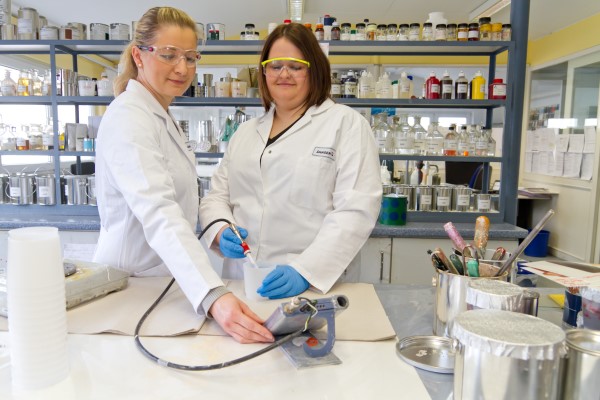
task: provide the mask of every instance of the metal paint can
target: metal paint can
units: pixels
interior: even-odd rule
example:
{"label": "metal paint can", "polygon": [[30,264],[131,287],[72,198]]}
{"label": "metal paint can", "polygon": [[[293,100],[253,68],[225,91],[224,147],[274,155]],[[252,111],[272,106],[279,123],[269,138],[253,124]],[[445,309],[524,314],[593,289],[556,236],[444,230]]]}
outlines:
{"label": "metal paint can", "polygon": [[40,29],[40,40],[58,40],[59,38],[59,28],[55,26],[51,26],[47,25]]}
{"label": "metal paint can", "polygon": [[3,25],[8,23],[9,25],[11,22],[11,16],[12,9],[11,0],[0,0],[0,24]]}
{"label": "metal paint can", "polygon": [[121,23],[111,23],[110,26],[109,32],[109,36],[110,40],[128,40],[130,39],[129,35],[129,31],[130,29],[129,25]]}
{"label": "metal paint can", "polygon": [[88,176],[84,175],[65,175],[66,181],[65,189],[67,200],[67,205],[88,205],[88,195],[87,191],[88,179],[87,181]]}
{"label": "metal paint can", "polygon": [[37,197],[37,204],[44,205],[55,205],[56,200],[55,191],[56,187],[55,186],[55,175],[50,173],[45,174],[36,175]]}
{"label": "metal paint can", "polygon": [[16,25],[10,24],[0,25],[0,31],[1,39],[4,40],[15,40],[17,37],[16,33],[17,27]]}
{"label": "metal paint can", "polygon": [[135,34],[139,21],[132,21],[131,26],[131,34],[130,36],[131,38],[135,38]]}
{"label": "metal paint can", "polygon": [[48,25],[47,17],[39,15],[41,16],[38,16],[38,29],[42,29],[41,28]]}
{"label": "metal paint can", "polygon": [[73,38],[73,28],[69,26],[61,26],[59,30],[59,39],[62,40],[72,40]]}
{"label": "metal paint can", "polygon": [[88,204],[93,206],[97,206],[96,190],[95,175],[91,175],[87,177],[87,190]]}
{"label": "metal paint can", "polygon": [[198,40],[204,40],[206,37],[205,32],[205,28],[203,23],[196,22],[197,32],[198,36]]}
{"label": "metal paint can", "polygon": [[37,40],[38,18],[38,14],[36,9],[27,7],[22,7],[18,10],[17,27],[17,39],[22,40]]}
{"label": "metal paint can", "polygon": [[435,186],[435,209],[438,211],[450,211],[451,207],[452,187],[448,186]]}
{"label": "metal paint can", "polygon": [[87,38],[87,25],[80,23],[74,22],[70,22],[66,24],[72,28],[72,32],[73,40],[86,40]]}
{"label": "metal paint can", "polygon": [[91,23],[90,26],[90,40],[108,40],[109,38],[109,27],[107,24],[97,23]]}

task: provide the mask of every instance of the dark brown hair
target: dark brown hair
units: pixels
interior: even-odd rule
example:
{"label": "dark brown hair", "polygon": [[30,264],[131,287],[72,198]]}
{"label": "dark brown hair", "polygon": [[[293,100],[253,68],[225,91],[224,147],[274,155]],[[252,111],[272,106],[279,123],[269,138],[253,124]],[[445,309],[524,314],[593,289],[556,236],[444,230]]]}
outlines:
{"label": "dark brown hair", "polygon": [[[321,48],[312,31],[308,29],[303,25],[298,23],[291,23],[277,26],[267,38],[264,45],[260,58],[260,62],[267,60],[271,49],[275,41],[281,38],[285,38],[298,48],[303,55],[304,59],[310,63],[310,68],[308,68],[308,77],[311,88],[305,103],[308,108],[314,105],[320,105],[330,97],[331,83],[331,70],[329,61]],[[258,82],[263,106],[269,111],[273,99],[268,89],[262,65],[259,64]]]}
{"label": "dark brown hair", "polygon": [[121,94],[125,89],[129,80],[137,77],[138,69],[133,59],[132,52],[133,47],[138,45],[151,46],[156,38],[158,30],[162,27],[172,25],[193,30],[198,36],[196,23],[191,17],[181,10],[170,7],[154,7],[145,12],[137,24],[132,40],[125,49],[121,55],[120,63],[122,64],[123,71],[115,78],[114,85],[115,96]]}

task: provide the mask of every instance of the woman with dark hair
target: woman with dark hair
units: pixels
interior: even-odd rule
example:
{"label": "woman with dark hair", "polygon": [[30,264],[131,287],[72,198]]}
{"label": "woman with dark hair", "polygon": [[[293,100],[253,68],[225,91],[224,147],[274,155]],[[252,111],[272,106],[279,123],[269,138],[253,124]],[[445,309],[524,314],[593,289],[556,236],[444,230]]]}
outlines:
{"label": "woman with dark hair", "polygon": [[[221,216],[235,221],[259,263],[278,265],[266,278],[257,292],[265,297],[279,298],[297,295],[311,287],[325,294],[343,274],[346,280],[357,280],[357,268],[348,268],[370,234],[378,216],[381,194],[378,150],[368,121],[349,107],[334,103],[330,98],[330,65],[312,32],[300,24],[279,25],[267,38],[260,59],[259,87],[266,113],[262,116],[243,123],[230,141],[222,162],[212,178],[210,193],[201,200],[200,219],[204,225]],[[243,251],[238,238],[224,224],[211,228],[205,236],[208,244],[225,257],[223,273],[226,278],[241,278]]]}
{"label": "woman with dark hair", "polygon": [[229,291],[212,268],[207,255],[195,234],[198,217],[198,194],[194,152],[186,146],[185,137],[168,109],[175,96],[181,96],[190,85],[195,75],[198,60],[196,24],[186,13],[172,7],[156,7],[147,11],[139,21],[132,41],[124,51],[120,59],[125,70],[115,81],[116,99],[111,103],[103,117],[99,129],[96,156],[96,192],[101,223],[100,234],[94,261],[125,269],[133,276],[173,276],[198,314],[212,316],[226,332],[241,343],[274,341],[269,331],[261,325],[263,321]]}

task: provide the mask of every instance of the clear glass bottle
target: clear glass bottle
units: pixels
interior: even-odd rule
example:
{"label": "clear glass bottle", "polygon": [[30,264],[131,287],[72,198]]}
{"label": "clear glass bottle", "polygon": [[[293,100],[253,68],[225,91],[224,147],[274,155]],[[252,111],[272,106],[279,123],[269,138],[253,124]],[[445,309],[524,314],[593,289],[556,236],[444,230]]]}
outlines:
{"label": "clear glass bottle", "polygon": [[458,134],[458,145],[457,149],[458,155],[463,156],[468,156],[470,155],[469,150],[469,138],[467,132],[467,127],[466,125],[462,125]]}
{"label": "clear glass bottle", "polygon": [[34,96],[42,96],[42,81],[39,76],[38,74],[38,70],[33,70],[31,82],[32,92],[30,93]]}
{"label": "clear glass bottle", "polygon": [[409,39],[409,25],[405,23],[399,25],[398,34],[398,40],[401,41],[408,41]]}
{"label": "clear glass bottle", "polygon": [[387,25],[383,24],[378,24],[376,28],[375,39],[375,40],[380,41],[386,41],[387,39]]}
{"label": "clear glass bottle", "polygon": [[446,25],[446,40],[449,41],[457,41],[457,24],[453,23],[451,23]]}
{"label": "clear glass bottle", "polygon": [[502,27],[502,41],[510,41],[512,38],[512,31],[511,24],[503,24]]}
{"label": "clear glass bottle", "polygon": [[16,150],[16,141],[17,143],[16,128],[12,127],[3,124],[4,127],[3,132],[0,138],[1,150],[12,151]]}
{"label": "clear glass bottle", "polygon": [[478,156],[487,156],[488,154],[488,132],[492,133],[491,132],[490,130],[485,129],[484,130],[482,126],[479,130],[476,142],[475,155]]}
{"label": "clear glass bottle", "polygon": [[398,123],[393,125],[392,129],[394,140],[394,148],[396,154],[404,154],[409,155],[414,154],[414,139],[415,133],[413,129],[408,122],[408,114],[400,114],[397,119]]}
{"label": "clear glass bottle", "polygon": [[429,126],[429,130],[426,137],[426,155],[443,155],[444,137],[439,130],[438,122],[432,121]]}
{"label": "clear glass bottle", "polygon": [[351,24],[349,23],[342,23],[341,27],[340,36],[340,40],[344,41],[348,41],[350,40],[351,30]]}
{"label": "clear glass bottle", "polygon": [[17,96],[30,96],[29,87],[30,89],[30,78],[27,70],[21,70],[20,73],[17,84]]}
{"label": "clear glass bottle", "polygon": [[486,129],[487,133],[486,134],[488,141],[487,156],[492,156],[492,157],[496,155],[496,140],[493,138],[491,129]]}
{"label": "clear glass bottle", "polygon": [[458,136],[455,130],[455,125],[451,125],[448,129],[448,131],[444,138],[443,153],[446,156],[456,156],[458,151]]}
{"label": "clear glass bottle", "polygon": [[392,136],[390,133],[390,128],[387,122],[388,114],[384,112],[374,116],[373,131],[376,141],[378,145],[380,154],[389,154],[393,153],[393,145]]}
{"label": "clear glass bottle", "polygon": [[426,149],[427,150],[426,144],[427,132],[423,127],[420,122],[422,117],[414,114],[414,122],[412,127],[414,132],[414,154],[421,155],[427,155]]}
{"label": "clear glass bottle", "polygon": [[347,74],[346,78],[343,84],[342,93],[343,98],[357,98],[358,89],[357,80],[352,70],[349,70]]}
{"label": "clear glass bottle", "polygon": [[435,30],[435,40],[438,41],[446,41],[447,39],[447,28],[446,24],[437,24]]}
{"label": "clear glass bottle", "polygon": [[398,25],[394,23],[392,23],[387,25],[386,38],[387,41],[394,41],[398,40]]}
{"label": "clear glass bottle", "polygon": [[43,150],[53,150],[54,148],[54,133],[52,123],[50,122],[51,123],[45,125],[43,130],[42,139],[42,144]]}
{"label": "clear glass bottle", "polygon": [[16,138],[16,149],[19,150],[28,150],[30,149],[29,144],[29,126],[27,125],[21,125],[21,130],[17,133]]}
{"label": "clear glass bottle", "polygon": [[409,27],[409,40],[412,41],[419,41],[421,38],[420,24],[418,23],[411,23]]}
{"label": "clear glass bottle", "polygon": [[364,23],[357,23],[356,26],[356,40],[366,40],[366,24]]}
{"label": "clear glass bottle", "polygon": [[29,150],[43,150],[43,140],[42,129],[41,125],[37,124],[31,124],[29,134]]}
{"label": "clear glass bottle", "polygon": [[331,97],[334,98],[340,98],[342,95],[341,83],[339,79],[338,78],[338,72],[333,71],[335,72],[332,72],[331,85]]}
{"label": "clear glass bottle", "polygon": [[432,23],[428,22],[423,23],[423,28],[421,36],[423,41],[433,41],[435,37]]}
{"label": "clear glass bottle", "polygon": [[42,82],[42,96],[51,96],[52,94],[52,87],[51,70],[45,70]]}
{"label": "clear glass bottle", "polygon": [[9,69],[5,71],[5,76],[1,83],[1,92],[2,96],[16,96],[17,94],[17,83],[11,78]]}
{"label": "clear glass bottle", "polygon": [[469,125],[467,133],[468,137],[469,154],[474,156],[475,154],[476,156],[476,144],[479,138],[479,133],[477,129],[476,125]]}

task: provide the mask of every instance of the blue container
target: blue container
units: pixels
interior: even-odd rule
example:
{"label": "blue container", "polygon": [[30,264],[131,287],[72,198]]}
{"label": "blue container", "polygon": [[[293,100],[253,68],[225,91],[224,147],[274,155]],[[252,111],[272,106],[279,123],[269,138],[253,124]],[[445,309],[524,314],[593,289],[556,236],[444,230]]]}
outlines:
{"label": "blue container", "polygon": [[550,232],[545,230],[541,230],[524,250],[524,254],[531,257],[546,257],[548,250],[548,245]]}

